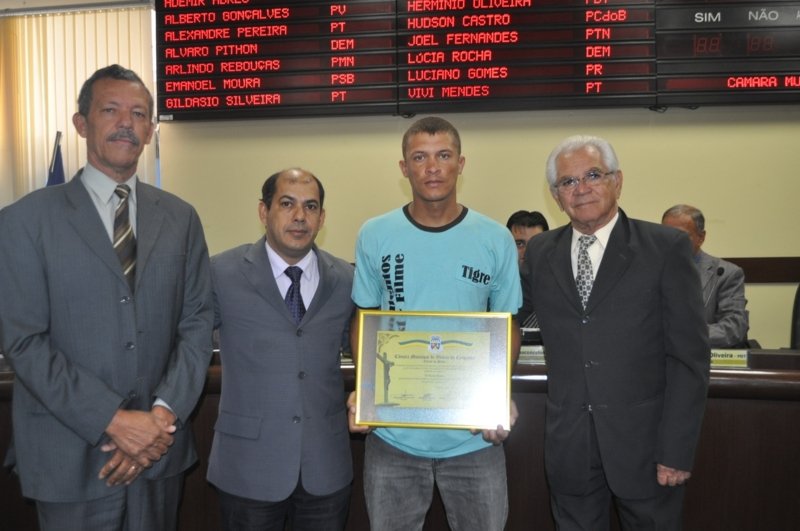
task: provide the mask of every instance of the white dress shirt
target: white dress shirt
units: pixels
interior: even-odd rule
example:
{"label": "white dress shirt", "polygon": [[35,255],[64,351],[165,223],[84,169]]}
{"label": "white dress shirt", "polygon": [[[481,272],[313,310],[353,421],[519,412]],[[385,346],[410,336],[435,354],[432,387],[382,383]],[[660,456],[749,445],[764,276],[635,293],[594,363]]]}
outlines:
{"label": "white dress shirt", "polygon": [[[294,265],[302,269],[302,274],[300,284],[302,298],[306,309],[310,306],[319,284],[319,273],[318,260],[315,252],[311,249],[303,258]],[[291,284],[291,280],[285,273],[286,268],[290,265],[271,248],[267,240],[265,246],[274,277],[281,295],[284,299]]]}
{"label": "white dress shirt", "polygon": [[[597,239],[592,245],[587,248],[587,252],[591,261],[593,272],[593,278],[596,278],[598,270],[606,248],[611,233],[619,218],[618,210],[611,221],[594,233]],[[571,246],[571,261],[574,278],[577,274],[577,264],[579,248],[579,238],[584,234],[573,228],[573,232]]]}
{"label": "white dress shirt", "polygon": [[136,191],[137,178],[135,174],[123,183],[118,183],[103,173],[87,163],[81,175],[81,180],[88,192],[110,239],[113,243],[113,228],[116,209],[122,199],[116,195],[115,191],[118,184],[127,184],[130,189],[128,200],[129,219],[135,236],[137,232],[136,214],[137,210]]}

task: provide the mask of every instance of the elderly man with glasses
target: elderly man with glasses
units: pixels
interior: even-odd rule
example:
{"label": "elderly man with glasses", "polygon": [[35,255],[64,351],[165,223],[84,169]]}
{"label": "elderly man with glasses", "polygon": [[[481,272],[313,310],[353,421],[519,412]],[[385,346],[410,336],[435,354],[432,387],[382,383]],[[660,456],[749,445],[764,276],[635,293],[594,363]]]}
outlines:
{"label": "elderly man with glasses", "polygon": [[598,137],[576,136],[565,139],[550,155],[545,170],[554,200],[570,219],[569,225],[537,235],[528,245],[523,266],[523,306],[520,321],[533,311],[538,315],[548,368],[548,394],[545,439],[545,465],[551,493],[551,503],[557,529],[602,531],[610,528],[610,503],[615,502],[623,529],[680,530],[684,485],[690,475],[706,399],[710,358],[698,276],[692,260],[691,245],[686,234],[664,226],[628,218],[618,205],[624,177],[611,144]]}

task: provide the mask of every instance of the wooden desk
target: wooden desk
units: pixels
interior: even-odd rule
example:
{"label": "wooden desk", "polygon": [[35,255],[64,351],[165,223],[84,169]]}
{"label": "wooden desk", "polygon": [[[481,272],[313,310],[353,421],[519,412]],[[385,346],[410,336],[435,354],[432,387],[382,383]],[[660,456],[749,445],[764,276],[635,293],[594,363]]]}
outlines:
{"label": "wooden desk", "polygon": [[[796,529],[800,520],[800,462],[796,454],[800,448],[800,371],[774,370],[713,370],[708,403],[692,478],[688,484],[684,518],[686,531],[743,531]],[[545,410],[546,374],[542,366],[520,366],[513,382],[513,396],[521,414],[512,435],[506,443],[510,510],[507,530],[552,530],[548,493],[543,470],[543,431]],[[218,529],[218,509],[215,491],[205,481],[206,461],[210,448],[219,400],[222,368],[213,365],[209,370],[206,388],[195,415],[195,430],[201,462],[188,474],[181,511],[181,531],[214,531]],[[35,531],[35,509],[21,498],[17,479],[4,471],[0,473],[0,528],[18,531]],[[361,487],[361,473],[363,461],[363,439],[355,435],[352,440],[356,476],[348,531],[366,531],[368,527]],[[11,373],[0,373],[0,456],[5,455],[10,437]],[[440,502],[435,500],[425,530],[447,531]],[[344,368],[348,389],[353,387],[353,369]]]}

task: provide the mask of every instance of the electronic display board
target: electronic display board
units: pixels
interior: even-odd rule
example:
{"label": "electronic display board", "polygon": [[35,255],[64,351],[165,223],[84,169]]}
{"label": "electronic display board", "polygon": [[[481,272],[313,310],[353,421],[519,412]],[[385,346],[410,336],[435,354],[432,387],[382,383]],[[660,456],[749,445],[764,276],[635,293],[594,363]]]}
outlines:
{"label": "electronic display board", "polygon": [[722,2],[690,3],[674,0],[657,2],[656,19],[658,70],[658,105],[701,105],[708,104],[800,102],[800,3],[762,2]]}
{"label": "electronic display board", "polygon": [[628,106],[648,107],[744,103],[800,102],[800,2],[632,0],[156,0],[157,107],[159,120],[225,119],[356,114],[392,114]]}

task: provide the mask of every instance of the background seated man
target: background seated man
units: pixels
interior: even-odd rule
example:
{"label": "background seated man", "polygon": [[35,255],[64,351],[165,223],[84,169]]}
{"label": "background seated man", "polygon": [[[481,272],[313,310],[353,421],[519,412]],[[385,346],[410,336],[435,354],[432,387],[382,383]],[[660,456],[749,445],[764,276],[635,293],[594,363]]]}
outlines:
{"label": "background seated man", "polygon": [[701,250],[706,234],[704,227],[705,221],[703,214],[699,209],[688,205],[674,205],[662,215],[662,223],[687,232],[693,245],[695,262],[701,276],[705,317],[708,327],[711,348],[730,348],[746,346],[746,339],[749,323],[744,290],[744,271],[733,263],[709,255]]}
{"label": "background seated man", "polygon": [[520,264],[522,263],[527,243],[532,237],[550,229],[547,221],[541,213],[537,211],[531,211],[519,210],[511,215],[506,224],[507,227],[511,232],[515,240]]}
{"label": "background seated man", "polygon": [[[528,241],[534,236],[543,232],[549,230],[548,222],[540,212],[534,211],[519,210],[511,215],[506,224],[507,228],[511,231],[514,238],[518,254],[520,269],[522,271],[524,256]],[[520,326],[525,329],[539,329],[538,319],[534,311],[527,318]],[[537,334],[536,342],[538,345],[541,341]],[[527,341],[527,335],[522,338]]]}

